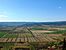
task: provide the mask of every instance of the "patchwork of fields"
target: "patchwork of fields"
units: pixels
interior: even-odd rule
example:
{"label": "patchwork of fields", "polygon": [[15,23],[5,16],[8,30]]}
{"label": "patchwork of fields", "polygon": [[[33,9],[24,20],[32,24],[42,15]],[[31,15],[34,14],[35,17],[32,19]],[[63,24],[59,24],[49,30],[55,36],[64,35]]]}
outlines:
{"label": "patchwork of fields", "polygon": [[[54,46],[55,45],[57,45],[53,43],[58,43],[59,41],[59,43],[62,42],[63,42],[64,37],[64,33],[66,33],[66,29],[64,28],[51,28],[37,27],[8,27],[6,28],[1,28],[0,31],[0,46],[3,46],[1,47],[5,46],[4,47],[3,50],[7,50],[12,49],[10,50],[13,50],[13,48],[11,49],[12,48],[10,47],[8,49],[7,46],[13,46],[12,47],[16,46],[21,46],[21,48],[24,44],[24,46],[28,46],[29,45],[30,47],[31,45],[34,50],[39,50],[35,48],[37,48],[40,47],[38,48],[42,47],[43,49],[46,49],[44,48],[43,47],[44,45],[45,47],[47,43],[48,46],[51,45],[52,42]],[[5,44],[6,45],[4,45],[4,44]],[[61,43],[61,45],[62,45],[62,44]],[[37,47],[37,45],[38,45],[38,46]],[[31,48],[31,50],[32,50],[32,49]],[[41,45],[42,45],[42,46],[41,46]]]}

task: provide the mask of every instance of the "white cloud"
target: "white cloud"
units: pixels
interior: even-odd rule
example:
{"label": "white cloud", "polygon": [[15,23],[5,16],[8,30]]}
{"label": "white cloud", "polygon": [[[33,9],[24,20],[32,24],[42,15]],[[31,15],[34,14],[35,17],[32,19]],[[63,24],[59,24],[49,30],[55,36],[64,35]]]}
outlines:
{"label": "white cloud", "polygon": [[60,5],[58,8],[62,8]]}
{"label": "white cloud", "polygon": [[8,16],[7,15],[7,11],[5,11],[1,9],[0,10],[0,18],[7,18]]}
{"label": "white cloud", "polygon": [[7,17],[9,16],[4,15],[0,15],[0,18]]}
{"label": "white cloud", "polygon": [[6,11],[0,9],[0,21],[4,21],[8,19],[8,16]]}

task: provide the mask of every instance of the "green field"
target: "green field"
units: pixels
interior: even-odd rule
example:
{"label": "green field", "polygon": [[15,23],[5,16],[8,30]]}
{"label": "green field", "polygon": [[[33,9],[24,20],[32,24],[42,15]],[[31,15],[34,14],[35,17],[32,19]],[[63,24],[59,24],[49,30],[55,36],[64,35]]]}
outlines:
{"label": "green field", "polygon": [[14,38],[18,36],[17,34],[7,34],[9,33],[0,32],[0,38]]}
{"label": "green field", "polygon": [[0,38],[6,34],[7,33],[1,32],[0,33]]}
{"label": "green field", "polygon": [[8,35],[4,36],[4,38],[15,38],[19,36],[16,34],[6,34]]}

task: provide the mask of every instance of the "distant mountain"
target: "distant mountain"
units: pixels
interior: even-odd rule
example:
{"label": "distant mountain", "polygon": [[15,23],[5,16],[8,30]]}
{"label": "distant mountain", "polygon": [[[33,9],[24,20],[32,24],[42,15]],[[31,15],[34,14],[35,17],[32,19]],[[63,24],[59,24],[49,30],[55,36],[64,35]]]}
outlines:
{"label": "distant mountain", "polygon": [[0,27],[4,27],[3,26],[5,27],[10,26],[27,26],[40,25],[66,25],[66,21],[60,21],[58,22],[0,22]]}

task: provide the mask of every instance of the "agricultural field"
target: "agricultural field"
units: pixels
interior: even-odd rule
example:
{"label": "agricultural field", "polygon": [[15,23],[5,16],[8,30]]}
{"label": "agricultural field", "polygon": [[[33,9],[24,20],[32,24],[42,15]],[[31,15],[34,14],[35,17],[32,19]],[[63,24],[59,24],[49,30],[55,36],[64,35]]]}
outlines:
{"label": "agricultural field", "polygon": [[[40,50],[45,49],[43,50],[48,50],[48,46],[54,46],[55,44],[56,50],[59,50],[57,49],[58,47],[56,46],[63,45],[63,40],[65,36],[63,35],[66,33],[66,29],[64,28],[57,28],[59,27],[55,28],[57,27],[53,28],[55,27],[49,27],[48,25],[48,28],[44,26],[45,27],[41,26],[37,27],[31,26],[33,27],[9,27],[0,29],[0,49],[3,50],[21,50],[20,48],[22,48],[22,50],[23,50],[27,49],[25,50]],[[59,47],[59,49],[60,49],[60,48]]]}

